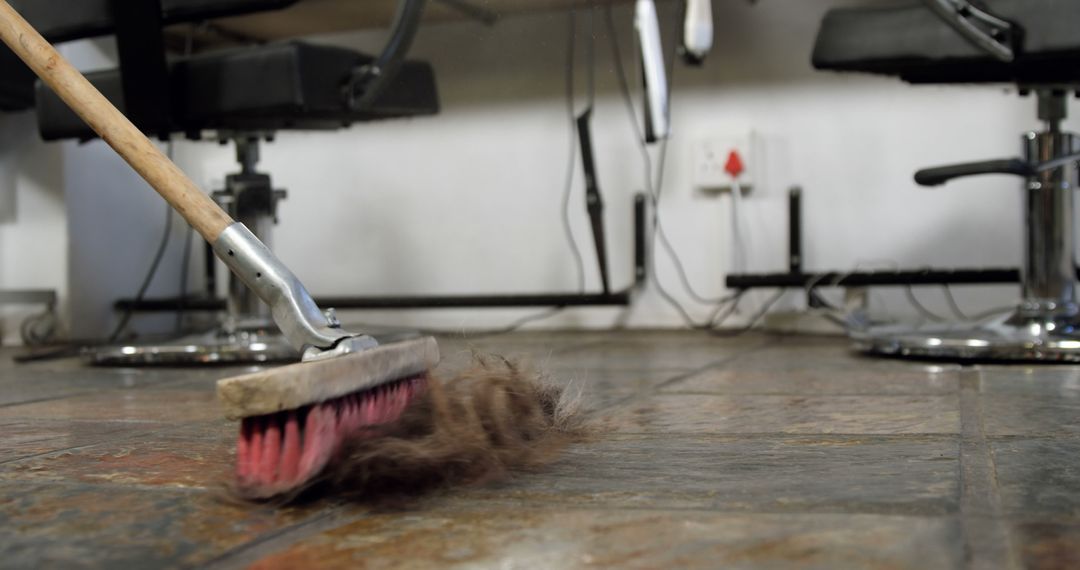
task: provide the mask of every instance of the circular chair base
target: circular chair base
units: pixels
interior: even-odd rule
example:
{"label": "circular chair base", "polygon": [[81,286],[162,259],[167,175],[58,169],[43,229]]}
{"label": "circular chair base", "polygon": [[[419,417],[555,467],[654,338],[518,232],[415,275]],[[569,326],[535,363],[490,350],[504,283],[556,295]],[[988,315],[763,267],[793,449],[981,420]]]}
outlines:
{"label": "circular chair base", "polygon": [[300,354],[288,344],[283,336],[275,331],[240,331],[232,334],[218,330],[203,334],[184,337],[167,343],[148,345],[119,345],[87,349],[83,355],[91,364],[113,366],[158,365],[238,364],[300,361]]}
{"label": "circular chair base", "polygon": [[874,354],[887,356],[968,361],[999,361],[1060,362],[1080,363],[1080,321],[1074,317],[1034,317],[1016,314],[977,324],[940,324],[921,326],[898,326],[874,327],[851,334],[857,349]]}

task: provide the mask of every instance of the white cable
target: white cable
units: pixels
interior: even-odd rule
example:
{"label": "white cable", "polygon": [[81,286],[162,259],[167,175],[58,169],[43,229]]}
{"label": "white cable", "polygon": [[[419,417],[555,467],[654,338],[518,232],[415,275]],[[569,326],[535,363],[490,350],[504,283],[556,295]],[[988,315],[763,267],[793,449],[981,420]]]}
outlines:
{"label": "white cable", "polygon": [[742,190],[737,178],[733,176],[731,186],[732,206],[731,210],[732,218],[732,232],[733,236],[732,261],[732,272],[739,274],[746,272],[746,254],[745,245],[746,243],[744,229],[742,221]]}

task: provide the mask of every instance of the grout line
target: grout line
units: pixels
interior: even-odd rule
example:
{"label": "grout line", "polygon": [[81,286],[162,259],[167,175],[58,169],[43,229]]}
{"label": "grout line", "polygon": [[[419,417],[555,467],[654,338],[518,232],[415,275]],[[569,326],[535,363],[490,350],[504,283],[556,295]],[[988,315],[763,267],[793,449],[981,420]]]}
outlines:
{"label": "grout line", "polygon": [[792,439],[796,440],[809,439],[828,441],[835,439],[849,442],[853,438],[858,438],[860,442],[885,443],[891,441],[955,442],[958,434],[943,432],[878,433],[828,432],[696,432],[662,432],[619,431],[604,434],[606,440],[615,440],[622,439],[640,441],[644,439],[659,440],[689,439],[750,440],[770,441]]}
{"label": "grout line", "polygon": [[853,437],[870,438],[874,437],[902,439],[919,439],[923,438],[956,440],[957,434],[946,432],[917,432],[895,433],[853,432],[707,432],[637,432],[622,431],[608,433],[609,437],[622,437],[637,439],[647,438],[656,439],[665,439],[673,437],[696,437],[747,438],[767,439],[789,437],[804,439],[808,437],[849,439]]}
{"label": "grout line", "polygon": [[[579,502],[546,501],[538,504],[524,504],[519,500],[475,498],[464,504],[447,503],[427,505],[424,515],[449,516],[459,513],[486,513],[495,510],[502,512],[510,505],[540,512],[560,513],[569,511],[590,512],[656,513],[690,513],[726,517],[767,517],[788,520],[793,516],[810,517],[827,516],[842,520],[855,516],[911,520],[947,520],[952,514],[904,506],[893,508],[889,505],[857,512],[833,506],[809,507],[800,510],[759,508],[753,509],[740,509],[671,505],[642,506],[595,504],[584,506]],[[266,535],[222,554],[197,566],[210,570],[222,570],[247,567],[270,555],[281,552],[305,539],[363,519],[371,514],[367,511],[356,513],[347,512],[348,504],[336,506],[336,511]]]}
{"label": "grout line", "polygon": [[279,529],[257,537],[251,541],[231,549],[195,566],[205,570],[214,570],[247,567],[267,556],[284,550],[302,540],[309,537],[353,522],[368,516],[370,512],[350,513],[346,511],[347,503],[341,503],[320,511],[311,518],[299,523]]}
{"label": "grout line", "polygon": [[[703,514],[749,516],[760,515],[781,517],[794,516],[807,516],[814,517],[822,515],[839,517],[868,516],[913,519],[941,520],[950,518],[953,514],[914,510],[904,507],[893,509],[881,509],[861,511],[809,506],[803,510],[779,508],[773,509],[758,506],[741,509],[737,508],[723,507],[714,508],[705,506],[661,505],[654,506],[615,504],[592,504],[584,505],[580,502],[529,505],[528,508],[540,511],[562,512],[567,511],[584,511],[669,512],[694,512]],[[492,510],[487,505],[498,505],[503,502],[517,504],[521,501],[505,501],[497,499],[479,499],[467,505],[442,505],[431,510],[435,512],[484,511]]]}
{"label": "grout line", "polygon": [[728,397],[751,396],[777,396],[807,398],[854,397],[886,397],[890,398],[935,397],[956,396],[957,392],[953,391],[941,392],[886,393],[882,392],[847,392],[825,393],[808,391],[800,392],[740,392],[696,390],[686,391],[666,391],[659,395],[672,396],[723,396]]}
{"label": "grout line", "polygon": [[554,349],[549,353],[552,354],[564,355],[595,348],[612,342],[608,339],[596,339],[577,344],[572,345],[559,349]]}
{"label": "grout line", "polygon": [[[0,403],[0,409],[9,408],[25,405],[35,404],[88,396],[109,392],[140,391],[148,390],[152,391],[159,388],[181,386],[195,381],[189,378],[177,378],[175,379],[165,379],[128,386],[109,385],[105,386],[88,386],[84,389],[79,387],[73,392],[52,396],[44,396],[39,398],[23,401],[4,403]],[[71,371],[70,374],[75,374],[79,371]],[[62,375],[69,372],[57,372]]]}
{"label": "grout line", "polygon": [[985,436],[988,442],[1028,441],[1075,441],[1080,440],[1080,433],[1072,432],[1063,433],[1053,432],[1033,432],[1029,433],[992,435]]}
{"label": "grout line", "polygon": [[982,371],[966,367],[960,374],[960,416],[961,422],[959,482],[960,494],[960,521],[963,543],[965,567],[975,570],[981,570],[985,568],[1020,568],[1008,523],[1004,519],[995,465],[985,432],[984,416],[981,404],[980,384]]}
{"label": "grout line", "polygon": [[720,367],[765,349],[771,344],[769,338],[761,339],[757,344],[750,347],[745,351],[731,354],[697,368],[679,372],[674,376],[656,384],[651,385],[641,390],[603,406],[591,410],[588,415],[596,415],[630,403],[641,398],[661,394],[663,389],[710,369]]}
{"label": "grout line", "polygon": [[813,438],[831,438],[849,440],[853,437],[869,439],[873,438],[888,439],[918,439],[923,437],[955,441],[958,434],[946,432],[910,432],[906,433],[844,432],[800,432],[786,431],[724,432],[719,431],[705,432],[613,432],[609,435],[616,438],[623,437],[638,439],[644,438],[653,439],[665,439],[671,436],[683,438],[689,437],[753,438],[796,438],[800,439]]}
{"label": "grout line", "polygon": [[700,373],[712,368],[718,368],[763,350],[769,347],[770,343],[769,339],[762,339],[760,343],[748,348],[745,352],[741,352],[727,356],[691,371],[684,373],[658,384],[652,387],[652,392],[656,393],[662,389],[677,383],[689,377]]}
{"label": "grout line", "polygon": [[483,507],[477,508],[472,505],[494,505],[502,508],[511,504],[519,508],[536,509],[549,509],[555,512],[569,510],[592,511],[635,511],[652,512],[661,511],[694,512],[727,515],[809,516],[828,515],[841,517],[854,515],[932,519],[938,520],[955,518],[955,512],[944,507],[908,504],[885,503],[867,506],[853,507],[849,505],[825,502],[804,504],[791,507],[760,505],[748,505],[742,508],[721,504],[713,506],[708,503],[693,505],[686,502],[678,503],[679,499],[657,499],[650,505],[628,505],[615,502],[607,503],[601,498],[591,497],[583,501],[582,497],[591,493],[585,493],[565,498],[558,496],[510,500],[497,498],[471,497],[469,506],[448,505],[454,508],[445,510],[487,510]]}
{"label": "grout line", "polygon": [[152,485],[141,483],[113,483],[65,479],[13,479],[11,480],[0,480],[0,486],[8,484],[28,486],[62,487],[68,489],[88,489],[101,492],[120,490],[125,491],[137,491],[147,493],[162,494],[194,495],[214,492],[215,488],[207,487],[168,485]]}
{"label": "grout line", "polygon": [[7,408],[12,408],[23,405],[27,405],[79,397],[98,393],[102,390],[87,390],[85,391],[80,391],[54,396],[49,396],[23,401],[4,403],[0,403],[0,409]]}

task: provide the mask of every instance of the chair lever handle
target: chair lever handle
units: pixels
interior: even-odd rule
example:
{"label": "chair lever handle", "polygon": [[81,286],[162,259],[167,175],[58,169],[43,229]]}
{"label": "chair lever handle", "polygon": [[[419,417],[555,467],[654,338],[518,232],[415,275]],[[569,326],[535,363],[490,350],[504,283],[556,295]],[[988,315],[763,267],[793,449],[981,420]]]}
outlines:
{"label": "chair lever handle", "polygon": [[994,174],[1009,174],[1024,177],[1030,177],[1035,175],[1037,171],[1036,167],[1019,158],[1001,159],[957,164],[918,170],[914,177],[916,183],[922,186],[938,186],[956,178],[979,175]]}

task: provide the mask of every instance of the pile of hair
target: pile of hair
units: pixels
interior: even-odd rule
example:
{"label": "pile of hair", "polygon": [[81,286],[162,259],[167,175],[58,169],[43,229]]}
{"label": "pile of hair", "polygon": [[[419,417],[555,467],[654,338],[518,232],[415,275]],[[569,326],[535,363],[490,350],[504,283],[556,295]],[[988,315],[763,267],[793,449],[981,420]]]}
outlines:
{"label": "pile of hair", "polygon": [[317,481],[288,499],[326,495],[382,503],[406,500],[440,488],[486,482],[503,478],[514,472],[534,469],[551,461],[570,443],[582,440],[589,431],[579,411],[580,393],[575,397],[526,368],[500,357],[476,357],[473,366],[445,381],[431,375],[426,389],[406,410],[398,420],[346,443],[340,458]]}

